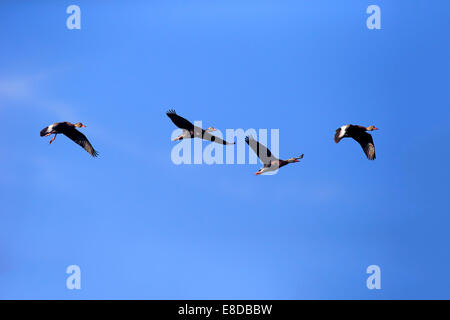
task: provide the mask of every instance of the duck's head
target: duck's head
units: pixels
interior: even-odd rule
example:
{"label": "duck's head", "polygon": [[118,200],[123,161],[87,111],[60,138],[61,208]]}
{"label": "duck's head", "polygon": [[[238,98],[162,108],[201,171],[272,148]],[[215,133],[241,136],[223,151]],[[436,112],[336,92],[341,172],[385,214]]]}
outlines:
{"label": "duck's head", "polygon": [[80,122],[77,123],[75,123],[74,126],[78,128],[82,128],[87,127]]}
{"label": "duck's head", "polygon": [[292,158],[285,160],[289,163],[299,162],[299,160],[303,158],[304,154],[302,154],[298,157]]}
{"label": "duck's head", "polygon": [[372,125],[366,128],[367,131],[372,131],[377,130],[379,129]]}
{"label": "duck's head", "polygon": [[255,173],[255,175],[260,175],[265,172],[265,168],[261,168],[260,170]]}

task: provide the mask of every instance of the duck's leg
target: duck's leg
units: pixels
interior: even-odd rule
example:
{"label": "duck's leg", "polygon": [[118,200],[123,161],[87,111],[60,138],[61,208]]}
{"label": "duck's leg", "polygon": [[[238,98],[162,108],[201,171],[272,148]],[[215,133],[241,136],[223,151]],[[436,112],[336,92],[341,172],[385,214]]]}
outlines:
{"label": "duck's leg", "polygon": [[182,140],[183,139],[183,135],[181,135],[176,138],[172,140],[174,141]]}
{"label": "duck's leg", "polygon": [[56,136],[56,133],[53,138],[49,141],[49,145],[50,144],[55,140]]}

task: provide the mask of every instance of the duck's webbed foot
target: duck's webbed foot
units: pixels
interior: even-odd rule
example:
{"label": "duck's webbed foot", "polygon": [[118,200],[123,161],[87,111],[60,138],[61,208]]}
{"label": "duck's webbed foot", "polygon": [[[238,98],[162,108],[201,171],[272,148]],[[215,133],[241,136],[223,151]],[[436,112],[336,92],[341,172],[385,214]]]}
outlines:
{"label": "duck's webbed foot", "polygon": [[183,139],[183,135],[181,135],[177,137],[172,140],[172,141],[176,141],[181,140]]}
{"label": "duck's webbed foot", "polygon": [[53,138],[49,141],[49,145],[50,144],[55,140],[56,136],[56,133]]}

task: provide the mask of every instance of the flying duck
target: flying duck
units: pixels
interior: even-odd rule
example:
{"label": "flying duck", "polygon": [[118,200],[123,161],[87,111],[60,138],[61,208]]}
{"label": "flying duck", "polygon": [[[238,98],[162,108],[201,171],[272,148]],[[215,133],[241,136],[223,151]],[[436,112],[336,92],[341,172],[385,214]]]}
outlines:
{"label": "flying duck", "polygon": [[260,170],[255,173],[255,175],[259,175],[266,172],[275,171],[284,166],[290,163],[299,162],[299,160],[303,158],[304,154],[302,154],[298,157],[285,160],[279,159],[272,155],[271,151],[266,147],[262,144],[257,141],[251,137],[246,136],[245,141],[252,149],[257,155],[264,165]]}
{"label": "flying duck", "polygon": [[59,122],[51,125],[45,128],[40,131],[40,137],[48,136],[54,133],[54,137],[50,140],[49,145],[55,140],[57,134],[63,134],[82,147],[88,152],[91,156],[96,157],[98,156],[98,152],[94,149],[84,134],[77,130],[76,128],[82,128],[87,127],[79,122],[74,124],[67,122]]}
{"label": "flying duck", "polygon": [[172,121],[179,128],[183,129],[183,133],[172,141],[175,141],[185,139],[193,138],[197,137],[205,140],[218,143],[218,144],[222,144],[226,145],[235,144],[235,142],[229,142],[225,141],[218,137],[210,134],[209,132],[217,131],[212,126],[205,130],[199,127],[195,126],[188,120],[176,114],[175,110],[169,110],[166,114]]}
{"label": "flying duck", "polygon": [[341,127],[337,129],[334,137],[334,141],[338,144],[341,139],[348,137],[352,138],[358,142],[361,146],[364,152],[369,160],[375,160],[376,157],[374,144],[372,136],[368,133],[366,131],[378,130],[379,129],[372,125],[368,127],[364,127],[359,125],[353,125],[349,124]]}

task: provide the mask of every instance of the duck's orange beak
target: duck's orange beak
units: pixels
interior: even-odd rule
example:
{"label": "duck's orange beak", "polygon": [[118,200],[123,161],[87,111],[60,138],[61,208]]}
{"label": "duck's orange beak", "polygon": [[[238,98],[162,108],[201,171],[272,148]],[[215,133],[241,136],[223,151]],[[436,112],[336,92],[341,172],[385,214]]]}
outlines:
{"label": "duck's orange beak", "polygon": [[261,175],[263,173],[259,171],[254,174],[256,175]]}
{"label": "duck's orange beak", "polygon": [[81,125],[81,127],[85,128],[86,126],[85,125]]}
{"label": "duck's orange beak", "polygon": [[380,130],[378,128],[374,127],[373,130]]}

